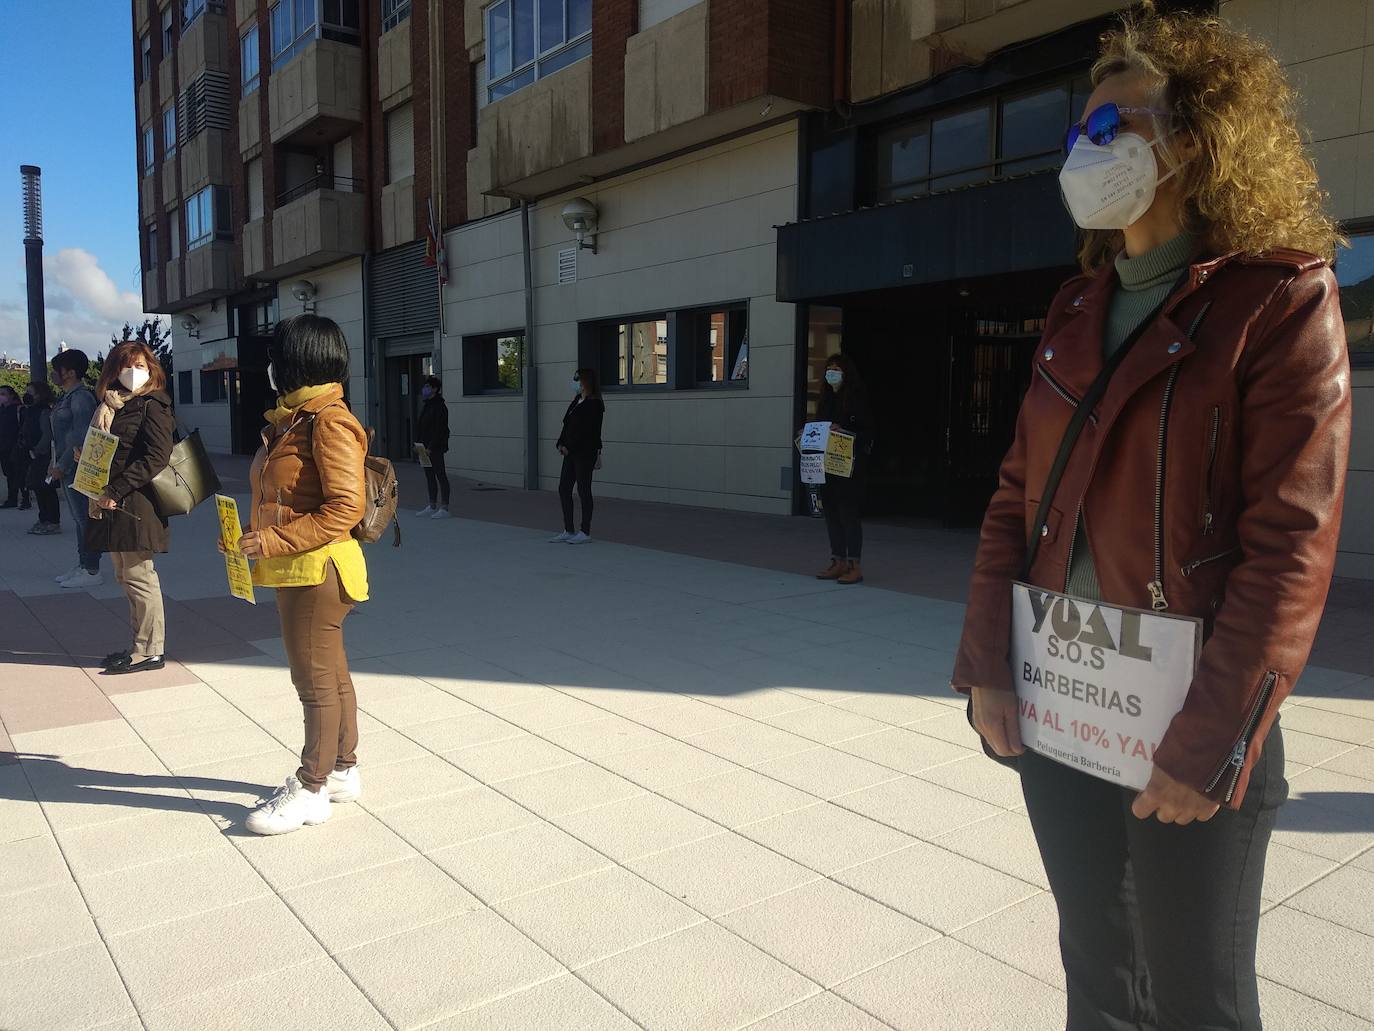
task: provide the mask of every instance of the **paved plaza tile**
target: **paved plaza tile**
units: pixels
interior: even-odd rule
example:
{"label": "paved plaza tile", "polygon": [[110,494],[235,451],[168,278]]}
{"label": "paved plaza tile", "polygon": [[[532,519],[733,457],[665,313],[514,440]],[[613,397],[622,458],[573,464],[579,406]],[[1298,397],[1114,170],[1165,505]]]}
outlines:
{"label": "paved plaza tile", "polygon": [[[1055,911],[1014,775],[984,759],[947,680],[963,612],[957,587],[933,595],[876,583],[845,595],[768,557],[750,566],[605,540],[582,550],[548,545],[544,533],[490,519],[408,524],[404,549],[369,548],[374,597],[346,624],[360,711],[362,799],[333,807],[328,823],[274,839],[245,833],[245,815],[295,768],[303,729],[268,591],[255,609],[225,597],[212,519],[201,511],[174,526],[174,552],[165,558],[171,668],[150,679],[100,677],[95,659],[120,643],[123,598],[112,584],[73,596],[52,587],[70,539],[18,540],[18,520],[0,518],[0,750],[0,1028],[126,1031],[400,1031],[713,1031],[1062,1029],[1065,1002]],[[1374,656],[1368,669],[1313,666],[1283,711],[1290,785],[1266,871],[1260,958],[1267,1027],[1374,1031]]]}

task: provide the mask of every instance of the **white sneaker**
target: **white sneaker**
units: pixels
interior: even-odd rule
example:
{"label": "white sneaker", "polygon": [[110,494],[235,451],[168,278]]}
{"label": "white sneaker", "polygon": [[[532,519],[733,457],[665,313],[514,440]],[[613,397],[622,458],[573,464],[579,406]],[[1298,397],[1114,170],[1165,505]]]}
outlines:
{"label": "white sneaker", "polygon": [[549,539],[549,543],[565,543],[570,541],[574,535],[565,531]]}
{"label": "white sneaker", "polygon": [[325,787],[331,802],[342,803],[356,801],[362,794],[359,771],[357,765],[345,770],[335,770],[329,774]]}
{"label": "white sneaker", "polygon": [[418,518],[432,518],[436,510],[434,506],[426,506],[425,508],[415,513]]}
{"label": "white sneaker", "polygon": [[54,578],[54,582],[58,584],[63,584],[66,580],[71,579],[84,572],[84,568],[79,564],[70,570]]}
{"label": "white sneaker", "polygon": [[99,571],[92,573],[80,568],[80,570],[61,583],[62,589],[83,589],[96,587],[104,584],[103,574]]}
{"label": "white sneaker", "polygon": [[592,539],[587,533],[579,532],[567,538],[567,543],[572,544],[582,544],[589,543]]}
{"label": "white sneaker", "polygon": [[269,800],[263,803],[248,816],[246,826],[249,831],[262,835],[274,835],[292,832],[306,825],[317,825],[326,822],[330,816],[330,797],[325,787],[313,792],[304,788],[294,776],[290,776]]}
{"label": "white sneaker", "polygon": [[446,508],[441,508],[436,510],[431,518],[436,519],[446,519],[451,518],[451,514]]}

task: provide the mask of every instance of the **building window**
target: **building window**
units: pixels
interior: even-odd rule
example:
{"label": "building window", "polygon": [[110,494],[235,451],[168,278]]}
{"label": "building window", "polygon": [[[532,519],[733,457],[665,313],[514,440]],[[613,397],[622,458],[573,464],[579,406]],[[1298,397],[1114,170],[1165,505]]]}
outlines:
{"label": "building window", "polygon": [[971,183],[987,178],[987,166],[992,156],[992,112],[989,106],[980,106],[933,119],[931,123],[930,171],[932,176],[931,189],[938,190]]}
{"label": "building window", "polygon": [[146,227],[145,236],[145,269],[150,272],[155,271],[160,260],[160,255],[158,247],[158,237],[157,226],[155,222]]}
{"label": "building window", "polygon": [[189,371],[178,371],[177,376],[177,404],[189,405],[194,403],[193,392],[193,373]]}
{"label": "building window", "polygon": [[590,336],[603,386],[627,388],[642,387],[665,387],[669,385],[669,321],[666,312],[589,324],[583,328]]}
{"label": "building window", "polygon": [[178,259],[181,255],[181,222],[179,209],[173,209],[169,214],[169,238],[171,258]]}
{"label": "building window", "polygon": [[923,121],[884,132],[878,139],[878,201],[887,202],[919,195],[929,191],[929,123]]}
{"label": "building window", "polygon": [[183,28],[191,23],[197,18],[206,12],[207,8],[213,13],[221,14],[225,13],[225,5],[224,0],[182,0]]}
{"label": "building window", "polygon": [[240,38],[242,95],[246,96],[258,89],[260,82],[259,30],[256,24]]}
{"label": "building window", "polygon": [[142,34],[139,39],[140,57],[140,80],[145,82],[151,79],[152,69],[151,37],[147,34]]}
{"label": "building window", "polygon": [[1350,248],[1339,251],[1335,267],[1347,342],[1352,355],[1366,356],[1361,360],[1374,360],[1374,235],[1367,232],[1361,235],[1351,231]]}
{"label": "building window", "polygon": [[288,62],[313,41],[321,38],[357,45],[360,41],[359,0],[279,0],[270,10],[272,65],[274,70]]}
{"label": "building window", "polygon": [[590,55],[591,51],[591,0],[500,0],[487,8],[487,91],[489,99],[494,101]]}
{"label": "building window", "polygon": [[408,102],[387,113],[385,119],[387,148],[386,157],[386,185],[392,184],[414,175],[413,110],[413,105]]}
{"label": "building window", "polygon": [[166,108],[163,112],[164,155],[167,160],[175,155],[177,148],[177,124],[175,102]]}
{"label": "building window", "polygon": [[677,345],[690,355],[693,386],[704,387],[732,383],[748,383],[748,310],[746,304],[678,312],[676,320]]}
{"label": "building window", "polygon": [[1069,108],[1071,93],[1070,83],[1060,83],[1001,101],[998,156],[1004,160],[1000,170],[1003,176],[1059,167],[1062,163],[1062,145],[1067,116],[1074,117]]}
{"label": "building window", "polygon": [[174,34],[175,14],[172,6],[169,4],[161,10],[162,44],[162,56],[164,60],[171,55],[174,44]]}
{"label": "building window", "polygon": [[151,175],[154,170],[156,153],[154,137],[154,129],[150,126],[143,131],[142,144],[142,151],[144,174]]}
{"label": "building window", "polygon": [[463,394],[468,395],[521,392],[522,387],[522,367],[524,355],[524,334],[520,331],[469,336],[463,339]]}
{"label": "building window", "polygon": [[229,400],[229,370],[200,371],[200,404],[225,403]]}
{"label": "building window", "polygon": [[217,238],[228,238],[233,235],[229,220],[230,213],[229,188],[224,186],[208,186],[186,201],[186,249],[190,251]]}
{"label": "building window", "polygon": [[382,18],[382,32],[388,31],[410,17],[411,9],[411,0],[382,0],[381,8]]}

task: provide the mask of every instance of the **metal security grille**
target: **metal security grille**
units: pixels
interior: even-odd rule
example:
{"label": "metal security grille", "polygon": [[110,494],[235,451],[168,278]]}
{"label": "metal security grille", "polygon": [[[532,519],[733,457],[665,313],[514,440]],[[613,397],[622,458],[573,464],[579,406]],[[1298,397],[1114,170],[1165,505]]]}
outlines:
{"label": "metal security grille", "polygon": [[577,279],[577,249],[561,249],[558,253],[558,283],[563,284],[575,283]]}
{"label": "metal security grille", "polygon": [[419,240],[376,255],[371,264],[369,291],[370,336],[382,338],[439,329],[439,297],[436,270],[425,263],[425,241]]}

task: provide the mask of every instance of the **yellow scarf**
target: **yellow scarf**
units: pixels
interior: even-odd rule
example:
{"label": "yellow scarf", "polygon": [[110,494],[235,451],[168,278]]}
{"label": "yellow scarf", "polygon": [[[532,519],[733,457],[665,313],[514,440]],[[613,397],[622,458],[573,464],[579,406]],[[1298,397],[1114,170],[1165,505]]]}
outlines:
{"label": "yellow scarf", "polygon": [[326,384],[302,387],[278,398],[277,406],[264,414],[265,419],[278,428],[290,422],[299,408],[308,402],[336,388],[339,384]]}

